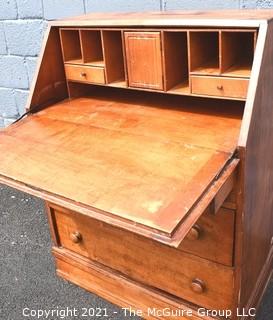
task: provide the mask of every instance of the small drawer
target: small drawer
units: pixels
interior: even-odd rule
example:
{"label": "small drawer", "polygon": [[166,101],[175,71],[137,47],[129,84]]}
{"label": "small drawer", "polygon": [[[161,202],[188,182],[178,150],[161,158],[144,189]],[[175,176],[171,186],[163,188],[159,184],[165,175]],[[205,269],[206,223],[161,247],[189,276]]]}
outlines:
{"label": "small drawer", "polygon": [[180,250],[190,253],[209,260],[226,265],[231,266],[233,265],[233,250],[234,234],[235,212],[236,211],[224,208],[220,208],[216,214],[212,214],[209,209],[202,215],[183,241],[179,247]]}
{"label": "small drawer", "polygon": [[64,209],[51,204],[50,207],[50,213],[54,222],[57,242],[61,250],[74,252],[79,255],[79,261],[81,256],[83,256],[91,260],[113,269],[125,276],[140,283],[159,289],[176,296],[207,308],[220,309],[231,308],[232,304],[234,273],[232,268],[207,260],[157,242],[93,219],[85,215]]}
{"label": "small drawer", "polygon": [[191,76],[191,90],[193,94],[207,95],[212,96],[228,97],[233,98],[240,98],[244,99],[246,98],[249,81],[248,79],[244,79],[219,77],[197,76]]}
{"label": "small drawer", "polygon": [[105,84],[105,77],[104,68],[102,67],[82,66],[65,64],[65,69],[66,77],[68,80],[84,82],[101,84]]}

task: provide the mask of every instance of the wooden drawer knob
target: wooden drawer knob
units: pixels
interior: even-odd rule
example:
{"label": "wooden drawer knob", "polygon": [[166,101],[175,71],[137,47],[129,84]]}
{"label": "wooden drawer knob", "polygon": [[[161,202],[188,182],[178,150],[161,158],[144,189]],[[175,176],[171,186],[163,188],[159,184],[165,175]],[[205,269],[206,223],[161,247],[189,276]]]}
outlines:
{"label": "wooden drawer knob", "polygon": [[194,279],[191,284],[191,289],[196,293],[202,293],[204,292],[206,288],[204,282],[202,280],[198,279]]}
{"label": "wooden drawer knob", "polygon": [[200,226],[196,224],[197,225],[194,225],[188,233],[186,237],[189,240],[198,240],[201,236],[201,230]]}
{"label": "wooden drawer knob", "polygon": [[81,72],[80,75],[82,77],[86,77],[87,74],[85,72]]}
{"label": "wooden drawer knob", "polygon": [[217,88],[219,90],[223,90],[223,85],[218,85]]}
{"label": "wooden drawer knob", "polygon": [[72,242],[76,243],[80,243],[82,240],[82,236],[80,232],[76,231],[76,232],[71,233],[70,238],[72,241]]}

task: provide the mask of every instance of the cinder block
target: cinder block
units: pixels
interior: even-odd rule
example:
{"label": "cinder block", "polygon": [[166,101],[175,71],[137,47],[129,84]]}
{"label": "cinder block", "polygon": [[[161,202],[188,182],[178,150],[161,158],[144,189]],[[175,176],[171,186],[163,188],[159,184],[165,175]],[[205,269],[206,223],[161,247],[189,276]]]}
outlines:
{"label": "cinder block", "polygon": [[44,18],[48,20],[49,20],[66,17],[76,15],[84,14],[84,0],[45,0],[43,1],[44,11]]}
{"label": "cinder block", "polygon": [[240,8],[245,9],[255,9],[257,6],[257,0],[241,0],[240,3]]}
{"label": "cinder block", "polygon": [[3,118],[10,118],[18,116],[18,112],[15,98],[13,89],[4,88],[0,88],[0,116]]}
{"label": "cinder block", "polygon": [[24,59],[23,57],[13,56],[0,56],[0,87],[13,88],[28,89],[29,85],[26,66],[25,67]]}
{"label": "cinder block", "polygon": [[151,10],[155,11],[159,11],[161,7],[160,4],[161,0],[141,0],[137,1],[133,0],[115,0],[117,1],[109,0],[103,0],[105,1],[97,0],[86,0],[86,11],[89,12],[124,12],[143,11],[147,11]]}
{"label": "cinder block", "polygon": [[35,56],[39,53],[43,36],[44,30],[44,22],[41,20],[17,20],[15,21],[8,21],[4,22],[4,26],[6,38],[7,43],[8,51],[11,54],[27,56]]}
{"label": "cinder block", "polygon": [[29,92],[30,91],[24,90],[15,90],[15,98],[17,109],[20,116],[26,112],[25,108]]}
{"label": "cinder block", "polygon": [[163,5],[163,9],[166,10],[181,10],[179,9],[185,10],[189,9],[190,10],[200,10],[219,9],[238,9],[240,4],[240,0],[205,0],[207,1],[201,0],[190,0],[192,1],[186,0],[162,0],[164,1]]}
{"label": "cinder block", "polygon": [[0,23],[0,55],[6,54],[7,52],[6,42],[4,30],[3,23]]}
{"label": "cinder block", "polygon": [[[241,2],[245,2],[247,6],[245,7],[247,8],[259,8],[264,9],[273,8],[273,1],[271,0],[258,0],[254,1],[252,0],[250,1],[244,0]],[[257,2],[255,4],[255,7],[253,5],[253,2]],[[252,4],[252,7],[249,6],[251,6]]]}
{"label": "cinder block", "polygon": [[15,19],[17,18],[17,9],[16,0],[1,0],[0,9],[0,20]]}
{"label": "cinder block", "polygon": [[26,64],[28,76],[29,82],[29,86],[31,85],[34,73],[36,69],[37,59],[38,58],[26,58]]}
{"label": "cinder block", "polygon": [[18,17],[21,18],[41,18],[43,17],[43,13],[42,0],[17,0],[18,13]]}

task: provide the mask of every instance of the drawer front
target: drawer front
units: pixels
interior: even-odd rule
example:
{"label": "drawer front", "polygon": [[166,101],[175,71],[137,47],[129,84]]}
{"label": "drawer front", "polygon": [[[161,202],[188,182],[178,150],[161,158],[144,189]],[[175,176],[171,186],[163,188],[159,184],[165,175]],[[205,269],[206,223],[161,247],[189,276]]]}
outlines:
{"label": "drawer front", "polygon": [[[189,306],[182,301],[165,294],[160,291],[155,290],[138,283],[106,268],[82,257],[75,256],[74,254],[67,250],[55,247],[53,250],[56,262],[57,274],[63,278],[90,291],[115,304],[123,308],[131,308],[134,310],[143,310],[143,319],[156,320],[204,320],[200,318],[197,311],[193,309],[189,309]],[[174,313],[164,318],[155,314],[151,314],[150,310],[151,306],[155,309],[162,310],[167,308]],[[187,315],[186,311],[181,317],[176,316],[178,310],[193,311]],[[209,319],[206,316],[205,320]]]}
{"label": "drawer front", "polygon": [[233,250],[234,234],[235,212],[232,210],[221,208],[216,214],[212,214],[209,210],[201,216],[196,224],[192,228],[188,235],[182,242],[178,249],[225,265],[232,266],[233,262]]}
{"label": "drawer front", "polygon": [[102,67],[89,67],[83,66],[69,65],[65,65],[65,69],[66,77],[69,80],[84,82],[92,83],[105,84],[105,79],[104,68]]}
{"label": "drawer front", "polygon": [[229,97],[236,98],[241,98],[245,99],[246,98],[249,80],[247,79],[226,78],[222,77],[218,77],[196,76],[192,76],[191,81],[192,93],[195,94],[215,96]]}
{"label": "drawer front", "polygon": [[233,269],[192,255],[129,232],[92,219],[90,217],[53,206],[50,211],[56,224],[57,236],[60,246],[70,250],[81,255],[118,271],[124,275],[132,279],[150,286],[155,287],[176,296],[187,300],[193,303],[209,308],[230,308],[232,304],[233,290]]}

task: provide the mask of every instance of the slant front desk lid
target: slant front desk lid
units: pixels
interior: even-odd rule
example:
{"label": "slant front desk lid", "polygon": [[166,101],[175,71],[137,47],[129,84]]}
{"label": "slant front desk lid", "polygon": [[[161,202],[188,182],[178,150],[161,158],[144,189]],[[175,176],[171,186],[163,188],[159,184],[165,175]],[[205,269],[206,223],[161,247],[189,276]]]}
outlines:
{"label": "slant front desk lid", "polygon": [[[210,101],[210,105],[204,100],[174,97],[142,92],[120,94],[110,90],[105,96],[102,89],[102,94],[68,100],[50,106],[27,117],[12,125],[0,133],[0,169],[1,181],[48,200],[90,215],[95,218],[174,246],[178,245],[190,228],[234,170],[238,160],[232,160],[240,128],[242,109],[238,102],[230,100],[228,109],[222,107],[226,102],[220,100]],[[204,114],[204,103],[207,109]]]}

